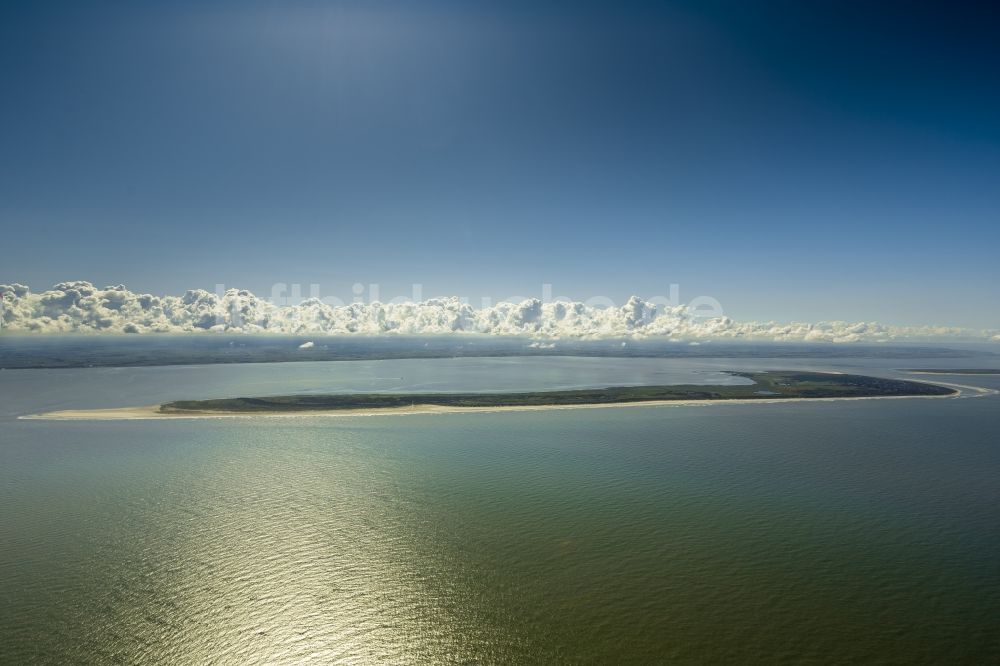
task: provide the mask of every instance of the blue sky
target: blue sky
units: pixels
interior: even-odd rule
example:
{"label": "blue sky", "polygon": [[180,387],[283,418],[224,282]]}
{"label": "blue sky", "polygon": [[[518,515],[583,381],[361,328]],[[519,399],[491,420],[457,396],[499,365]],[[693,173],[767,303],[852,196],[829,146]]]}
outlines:
{"label": "blue sky", "polygon": [[408,293],[411,282],[422,283],[425,295],[540,296],[543,282],[570,299],[666,295],[671,282],[681,284],[681,299],[710,294],[736,319],[877,320],[887,323],[1000,327],[1000,92],[995,19],[987,10],[915,3],[803,2],[549,3],[371,2],[2,3],[0,19],[0,221],[6,234],[0,282],[24,282],[38,290],[70,278],[128,285],[132,290],[171,294],[223,283],[267,294],[274,282],[321,284],[324,295],[350,296],[353,283],[379,283],[384,298]]}

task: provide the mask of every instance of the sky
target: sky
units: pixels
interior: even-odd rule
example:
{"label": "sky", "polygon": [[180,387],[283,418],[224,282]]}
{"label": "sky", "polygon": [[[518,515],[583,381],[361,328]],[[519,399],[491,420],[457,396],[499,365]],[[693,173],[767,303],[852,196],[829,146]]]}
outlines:
{"label": "sky", "polygon": [[735,319],[794,321],[838,320],[1000,329],[1000,41],[994,38],[999,12],[983,3],[759,2],[218,2],[3,2],[0,11],[0,283],[23,282],[39,292],[62,280],[83,280],[163,295],[224,284],[268,296],[276,283],[320,284],[321,295],[351,298],[353,284],[377,285],[382,299],[410,295],[418,282],[423,296],[541,297],[547,283],[552,295],[578,300],[661,296],[677,283],[682,300],[711,295]]}

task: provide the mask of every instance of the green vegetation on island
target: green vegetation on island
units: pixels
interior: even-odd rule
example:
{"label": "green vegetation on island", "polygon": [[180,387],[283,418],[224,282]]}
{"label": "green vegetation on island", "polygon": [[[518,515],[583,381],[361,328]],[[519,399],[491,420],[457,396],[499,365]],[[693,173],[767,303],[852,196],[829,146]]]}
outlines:
{"label": "green vegetation on island", "polygon": [[790,371],[769,372],[733,372],[729,374],[753,380],[754,384],[704,386],[696,385],[624,386],[591,389],[504,393],[426,393],[314,394],[175,401],[161,405],[160,412],[177,414],[199,412],[224,413],[286,412],[400,408],[420,406],[433,406],[466,408],[595,405],[652,401],[817,398],[914,396],[940,396],[956,394],[954,389],[921,382],[842,374]]}

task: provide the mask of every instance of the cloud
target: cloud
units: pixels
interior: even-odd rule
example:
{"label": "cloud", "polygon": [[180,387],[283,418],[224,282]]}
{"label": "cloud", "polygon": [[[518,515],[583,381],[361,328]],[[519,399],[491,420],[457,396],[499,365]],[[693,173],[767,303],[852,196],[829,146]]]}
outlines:
{"label": "cloud", "polygon": [[132,292],[122,285],[98,288],[87,282],[62,282],[41,293],[32,293],[24,284],[0,285],[4,306],[0,319],[5,332],[28,333],[127,333],[132,334],[218,332],[258,334],[331,335],[404,335],[479,334],[499,336],[524,336],[534,340],[625,338],[654,338],[679,341],[734,339],[849,343],[939,339],[1000,340],[1000,332],[942,327],[898,327],[869,322],[844,322],[792,323],[736,321],[728,317],[704,318],[687,306],[656,306],[633,297],[621,307],[596,307],[577,302],[544,302],[534,299],[476,308],[457,298],[437,298],[415,303],[355,303],[336,307],[311,298],[297,305],[280,306],[244,290],[231,289],[222,294],[193,289],[180,296],[157,296]]}

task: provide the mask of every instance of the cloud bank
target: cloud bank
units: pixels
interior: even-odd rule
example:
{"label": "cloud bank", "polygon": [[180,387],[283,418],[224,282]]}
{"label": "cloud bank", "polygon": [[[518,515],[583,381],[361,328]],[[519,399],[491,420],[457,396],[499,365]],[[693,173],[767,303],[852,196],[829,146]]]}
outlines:
{"label": "cloud bank", "polygon": [[261,334],[327,335],[411,335],[476,334],[529,337],[536,340],[555,339],[648,338],[675,340],[736,339],[849,343],[941,339],[962,339],[1000,342],[1000,331],[936,327],[898,327],[869,322],[788,323],[736,321],[728,317],[704,318],[685,305],[671,306],[654,305],[633,297],[621,307],[596,307],[577,302],[542,302],[536,299],[477,308],[457,298],[437,298],[415,303],[357,303],[335,306],[310,298],[297,305],[280,306],[244,290],[231,289],[222,294],[190,289],[182,296],[157,296],[132,292],[122,285],[98,288],[86,281],[63,282],[42,293],[32,293],[24,284],[0,285],[3,294],[2,329],[9,333],[176,333],[215,332]]}

